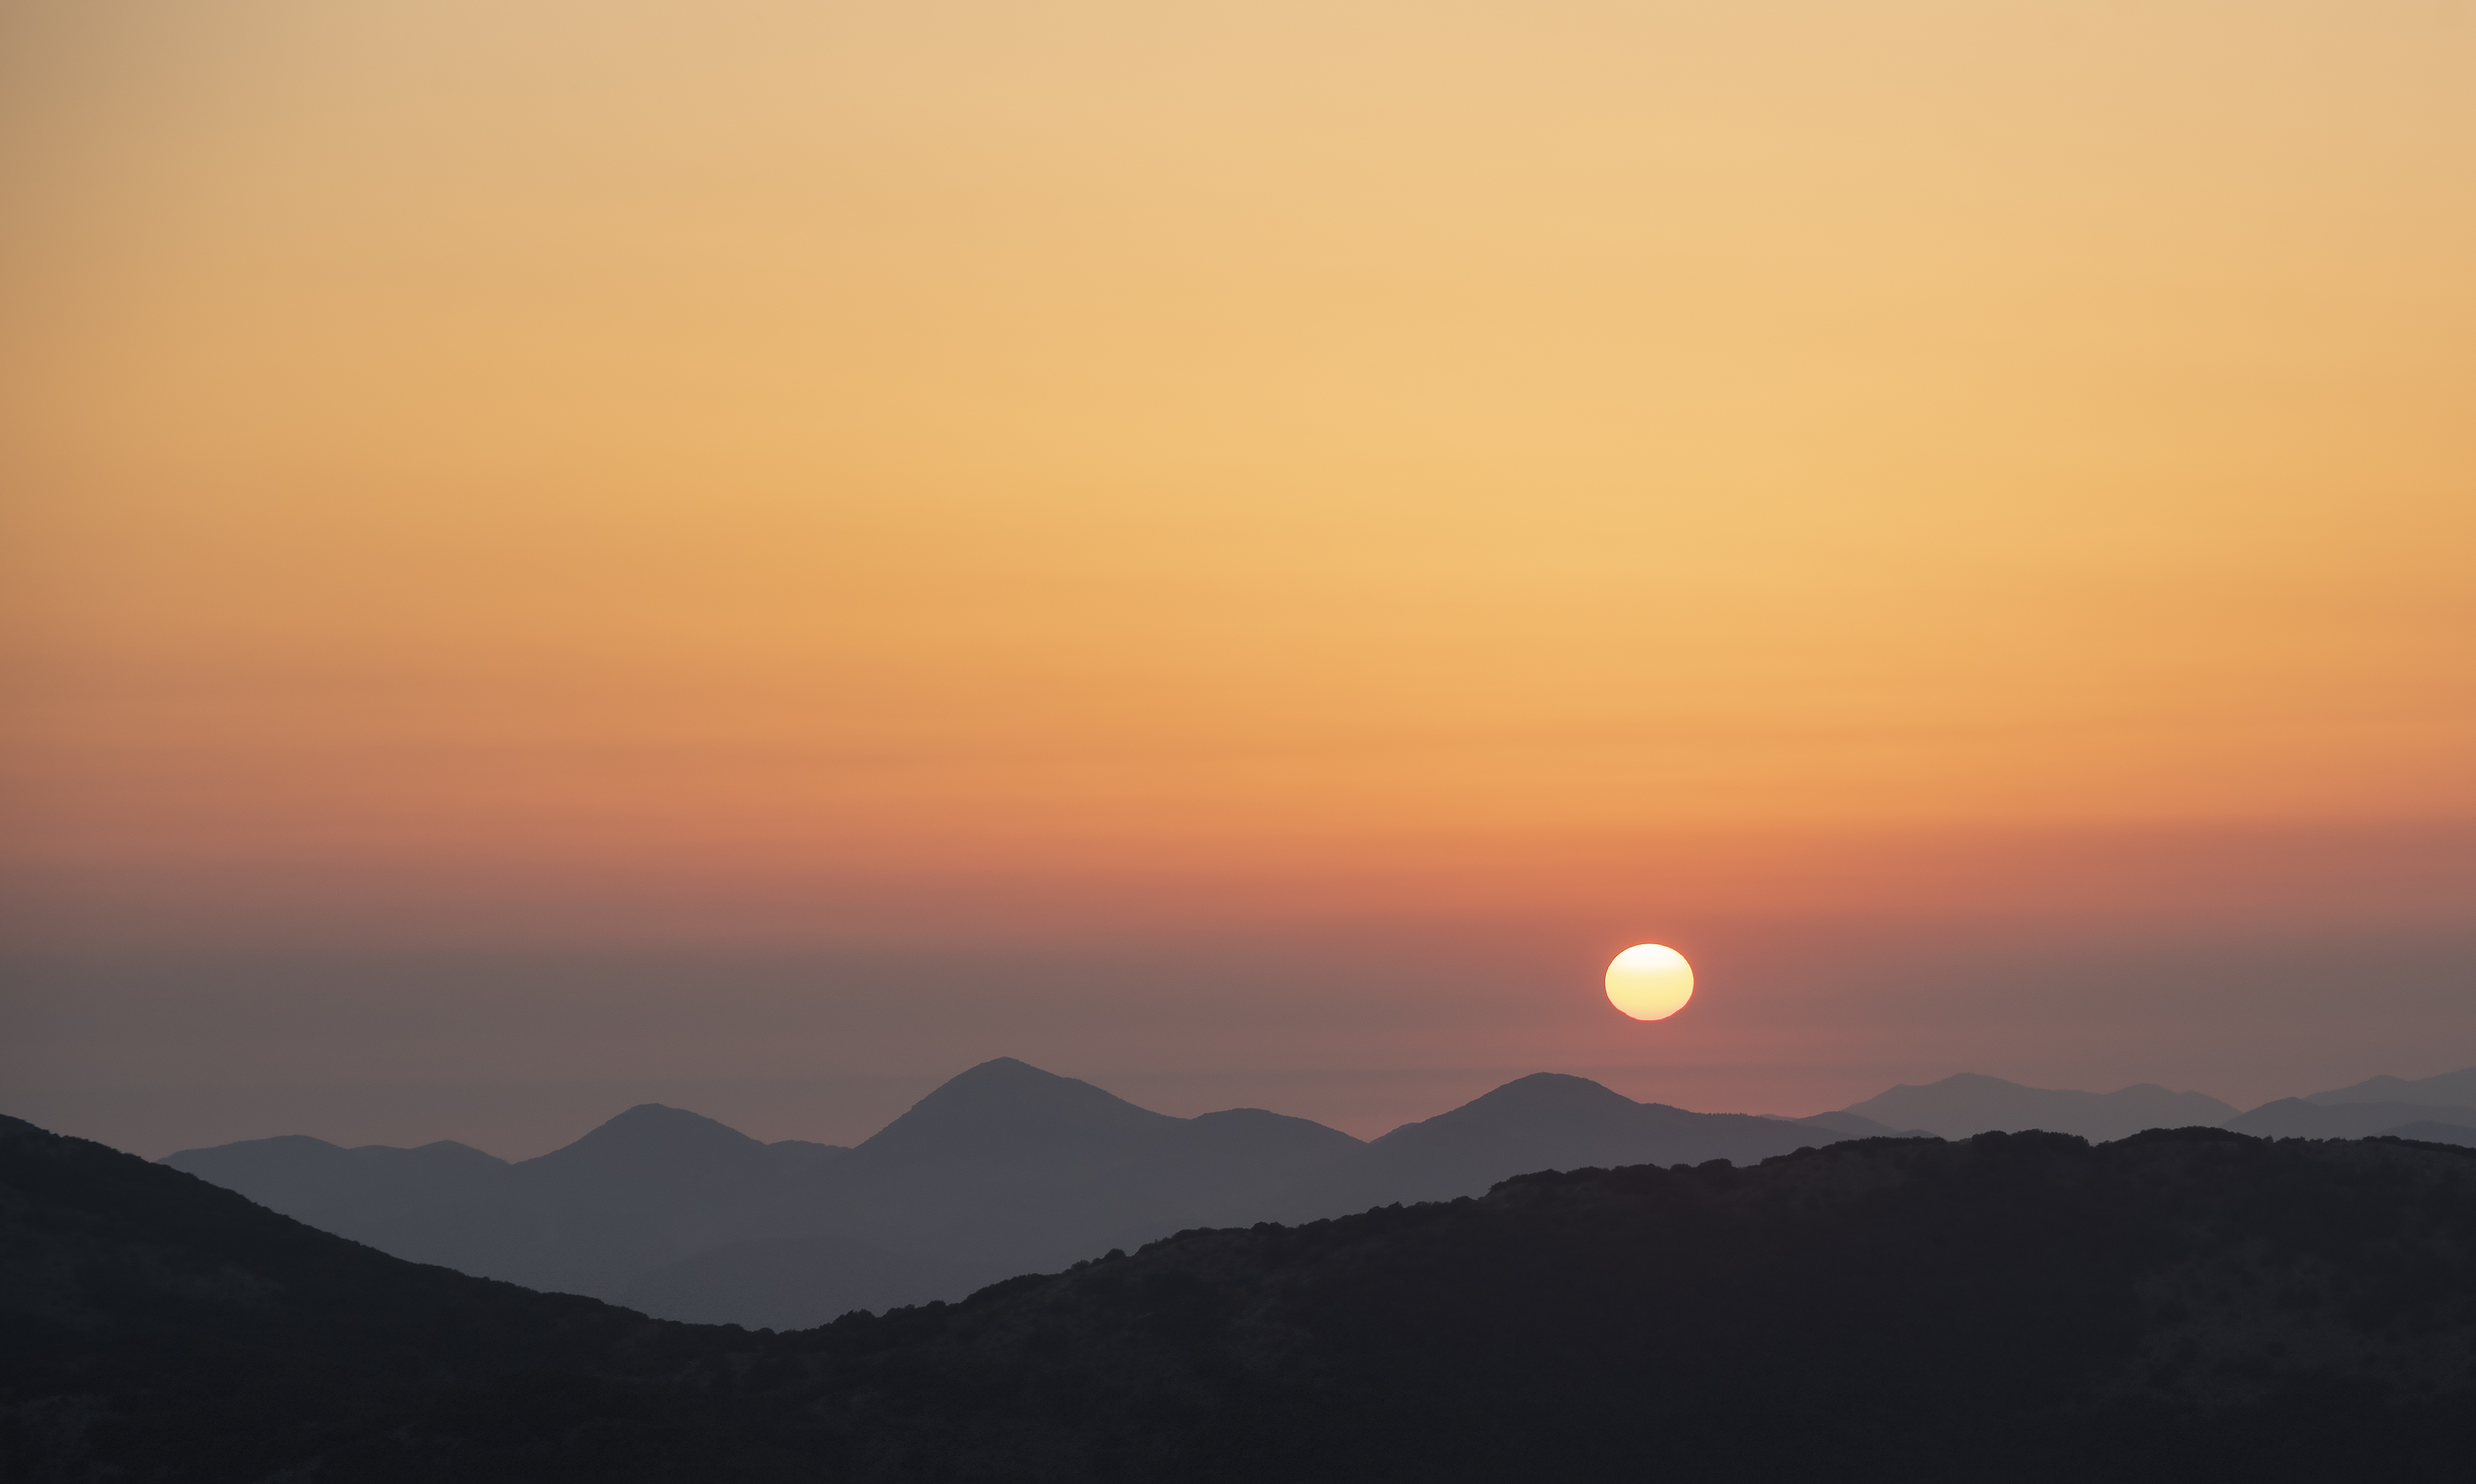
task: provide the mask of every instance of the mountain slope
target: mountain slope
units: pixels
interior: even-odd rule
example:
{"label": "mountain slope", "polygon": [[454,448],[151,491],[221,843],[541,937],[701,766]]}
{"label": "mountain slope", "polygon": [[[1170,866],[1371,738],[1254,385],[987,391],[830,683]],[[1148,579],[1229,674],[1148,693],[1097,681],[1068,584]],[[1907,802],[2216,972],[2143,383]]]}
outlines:
{"label": "mountain slope", "polygon": [[[1301,1227],[1196,1233],[1059,1277],[1011,1283],[944,1315],[848,1323],[780,1342],[813,1368],[780,1393],[882,1476],[912,1467],[943,1477],[1497,1480],[1509,1478],[2311,1480],[2407,1476],[2458,1464],[2476,1355],[2476,1157],[2389,1143],[2270,1146],[2205,1127],[2097,1147],[2062,1135],[1983,1135],[1966,1144],[1869,1140],[1771,1160],[1759,1169],[1636,1169],[1523,1177],[1478,1200],[1378,1211]],[[937,1356],[946,1400],[870,1389],[925,1354]]]}
{"label": "mountain slope", "polygon": [[2434,1106],[2465,1107],[2476,1106],[2476,1067],[2411,1081],[2384,1075],[2348,1087],[2305,1096],[2304,1101],[2316,1103],[2407,1102]]}
{"label": "mountain slope", "polygon": [[295,1135],[242,1142],[173,1154],[161,1162],[244,1195],[270,1209],[354,1240],[378,1242],[429,1211],[473,1199],[506,1177],[508,1163],[458,1143],[441,1141],[409,1150],[373,1145],[347,1150],[314,1138]]}
{"label": "mountain slope", "polygon": [[962,1296],[989,1281],[987,1274],[912,1251],[893,1251],[842,1235],[821,1234],[737,1242],[706,1249],[645,1273],[620,1291],[619,1301],[629,1308],[690,1323],[786,1329],[825,1324],[854,1310],[884,1310],[921,1301],[925,1296]]}
{"label": "mountain slope", "polygon": [[1787,1121],[1803,1125],[1843,1138],[1892,1137],[1908,1137],[1921,1135],[1925,1130],[1896,1129],[1871,1119],[1843,1110],[1825,1112]]}
{"label": "mountain slope", "polygon": [[2464,1125],[2420,1122],[2401,1125],[2386,1131],[2384,1136],[2403,1140],[2476,1148],[2476,1128]]}
{"label": "mountain slope", "polygon": [[309,1138],[264,1140],[175,1153],[162,1163],[229,1187],[284,1213],[402,1257],[548,1290],[613,1298],[646,1273],[716,1246],[828,1228],[838,1215],[829,1176],[852,1151],[795,1141],[770,1146],[688,1111],[645,1103],[627,1110],[558,1150],[512,1165],[458,1145],[343,1150]]}
{"label": "mountain slope", "polygon": [[1088,1084],[1003,1057],[957,1075],[856,1150],[792,1141],[766,1146],[708,1118],[654,1103],[629,1109],[563,1149],[511,1166],[453,1146],[349,1150],[298,1137],[179,1152],[164,1163],[227,1184],[287,1213],[400,1256],[533,1286],[637,1304],[664,1316],[784,1327],[827,1320],[848,1309],[956,1298],[982,1283],[1199,1224],[1260,1219],[1270,1196],[1361,1149],[1358,1139],[1310,1122],[1245,1108],[1183,1120],[1140,1108]]}
{"label": "mountain slope", "polygon": [[1660,1104],[1641,1104],[1588,1078],[1545,1072],[1517,1079],[1444,1114],[1387,1132],[1287,1202],[1285,1214],[1307,1217],[1336,1215],[1390,1202],[1445,1200],[1480,1193],[1500,1179],[1527,1172],[1641,1164],[1698,1163],[1718,1157],[1748,1163],[1839,1137],[1802,1125],[1744,1115],[1699,1114]]}
{"label": "mountain slope", "polygon": [[[28,1484],[90,1479],[253,1480],[361,1429],[390,1425],[434,1396],[531,1373],[624,1379],[670,1374],[707,1343],[698,1334],[582,1298],[547,1295],[404,1262],[278,1215],[205,1180],[0,1117],[0,1475]],[[666,1408],[659,1427],[609,1428],[581,1451],[626,1478],[656,1463],[690,1469],[697,1449],[718,1442],[712,1422]]]}
{"label": "mountain slope", "polygon": [[13,1123],[0,1127],[0,1461],[13,1484],[137,1478],[190,1484],[278,1478],[320,1484],[545,1484],[564,1480],[1185,1480],[1449,1484],[1508,1478],[1899,1479],[1911,1483],[2448,1477],[2460,1470],[2476,1370],[2476,1152],[2400,1142],[2268,1144],[2215,1128],[2151,1134],[2094,1149],[2060,1134],[1846,1143],[1742,1168],[1630,1169],[1523,1177],[1474,1199],[1280,1227],[1188,1232],[1126,1257],[998,1285],[964,1301],[773,1336],[673,1324],[406,1264],[304,1227],[172,1171]]}
{"label": "mountain slope", "polygon": [[2430,1124],[2476,1129],[2476,1108],[2430,1107],[2411,1102],[2317,1103],[2302,1099],[2280,1099],[2225,1121],[2224,1127],[2260,1137],[2293,1137],[2316,1139],[2357,1139],[2389,1133],[2408,1124]]}
{"label": "mountain slope", "polygon": [[1961,1074],[1925,1085],[1901,1084],[1844,1110],[1894,1127],[1920,1129],[1946,1138],[1964,1138],[1987,1130],[2017,1131],[2035,1129],[2069,1133],[2095,1141],[2119,1139],[2147,1128],[2219,1125],[2238,1112],[2233,1106],[2198,1092],[2178,1093],[2147,1083],[2102,1094],[2082,1091],[2039,1089],[1982,1075]]}
{"label": "mountain slope", "polygon": [[[231,1183],[288,1212],[412,1260],[642,1306],[658,1315],[788,1329],[844,1311],[956,1298],[979,1285],[1191,1227],[1327,1218],[1380,1205],[1471,1196],[1519,1173],[1645,1164],[1746,1163],[1894,1127],[1952,1133],[2040,1126],[2109,1140],[2143,1127],[2222,1122],[2234,1112],[2214,1099],[2143,1086],[2105,1095],[2034,1089],[1972,1075],[1892,1091],[1845,1111],[1799,1121],[1707,1114],[1635,1101],[1585,1078],[1540,1073],[1367,1144],[1311,1122],[1243,1108],[1183,1120],[1141,1108],[1090,1084],[1002,1057],[957,1075],[855,1150],[788,1142],[768,1147],[697,1114],[652,1104],[630,1109],[563,1150],[511,1167],[458,1146],[345,1151],[306,1138],[176,1154],[169,1163]],[[2407,1105],[2363,1117],[2292,1101],[2288,1124],[2263,1109],[2237,1121],[2247,1131],[2365,1135],[2457,1114]]]}
{"label": "mountain slope", "polygon": [[1155,1151],[1176,1138],[1185,1121],[1141,1108],[1084,1081],[1053,1075],[1008,1056],[979,1064],[948,1080],[856,1149],[869,1161],[914,1168],[1017,1166],[1028,1160],[1055,1163],[1113,1160]]}

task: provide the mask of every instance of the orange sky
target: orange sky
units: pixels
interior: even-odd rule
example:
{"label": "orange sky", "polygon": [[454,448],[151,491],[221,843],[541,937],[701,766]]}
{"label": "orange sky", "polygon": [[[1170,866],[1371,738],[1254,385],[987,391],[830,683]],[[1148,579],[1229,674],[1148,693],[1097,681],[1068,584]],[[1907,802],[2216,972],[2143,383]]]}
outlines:
{"label": "orange sky", "polygon": [[0,243],[10,893],[19,938],[41,945],[888,945],[1467,916],[1583,922],[1621,944],[1680,920],[1954,913],[2465,925],[2475,803],[2476,11],[2458,3],[1082,4],[12,0],[0,8],[8,233]]}

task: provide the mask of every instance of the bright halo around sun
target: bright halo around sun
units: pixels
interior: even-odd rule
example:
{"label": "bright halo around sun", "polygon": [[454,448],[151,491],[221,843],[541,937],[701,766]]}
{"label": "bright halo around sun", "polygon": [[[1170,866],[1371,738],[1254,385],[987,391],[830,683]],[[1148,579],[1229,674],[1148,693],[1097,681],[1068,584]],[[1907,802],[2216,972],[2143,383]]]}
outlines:
{"label": "bright halo around sun", "polygon": [[1673,950],[1659,944],[1640,944],[1622,951],[1609,965],[1605,977],[1607,998],[1619,1009],[1636,1020],[1654,1021],[1670,1017],[1689,1002],[1694,991],[1694,972],[1684,957]]}

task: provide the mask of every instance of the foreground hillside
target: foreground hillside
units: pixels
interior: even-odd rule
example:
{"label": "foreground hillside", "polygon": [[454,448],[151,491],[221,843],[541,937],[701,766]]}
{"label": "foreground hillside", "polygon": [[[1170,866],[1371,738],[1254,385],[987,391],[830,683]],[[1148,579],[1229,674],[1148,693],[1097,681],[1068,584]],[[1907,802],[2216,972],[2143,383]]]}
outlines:
{"label": "foreground hillside", "polygon": [[299,1225],[178,1173],[13,1124],[0,1128],[5,1473],[12,1480],[1088,1479],[2309,1479],[2445,1475],[2463,1464],[2476,1395],[2476,1154],[2397,1142],[2274,1144],[2201,1128],[2096,1147],[2062,1135],[1859,1141],[1737,1167],[1597,1169],[1512,1180],[1487,1196],[1305,1224],[1188,1233],[1056,1275],[1007,1280],[964,1301],[780,1334],[673,1324],[400,1262]]}
{"label": "foreground hillside", "polygon": [[[252,1480],[434,1400],[524,1376],[595,1378],[595,1385],[623,1385],[668,1377],[711,1348],[707,1331],[656,1322],[585,1298],[548,1294],[405,1262],[271,1213],[230,1192],[102,1147],[0,1117],[0,1478],[14,1484],[84,1479]],[[691,1466],[710,1425],[682,1412],[656,1437],[638,1439],[626,1455]]]}

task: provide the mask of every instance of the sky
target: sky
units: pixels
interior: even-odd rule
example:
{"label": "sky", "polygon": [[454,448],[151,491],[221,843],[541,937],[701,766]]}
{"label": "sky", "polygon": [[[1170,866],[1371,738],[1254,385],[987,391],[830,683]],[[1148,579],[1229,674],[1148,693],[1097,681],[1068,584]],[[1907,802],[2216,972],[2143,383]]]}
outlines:
{"label": "sky", "polygon": [[[0,1108],[147,1153],[276,1132],[539,1153],[639,1100],[690,1105],[763,1136],[855,1140],[974,1061],[1009,1053],[1177,1114],[1252,1103],[1374,1134],[1540,1069],[1705,1109],[1806,1113],[1963,1070],[2097,1090],[2152,1080],[2238,1102],[2476,1064],[2476,7],[2456,0],[1061,3],[981,0],[0,0]],[[1633,1024],[1599,998],[1606,958],[1643,940],[1685,951],[1701,988],[1674,1020]]]}

